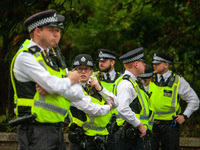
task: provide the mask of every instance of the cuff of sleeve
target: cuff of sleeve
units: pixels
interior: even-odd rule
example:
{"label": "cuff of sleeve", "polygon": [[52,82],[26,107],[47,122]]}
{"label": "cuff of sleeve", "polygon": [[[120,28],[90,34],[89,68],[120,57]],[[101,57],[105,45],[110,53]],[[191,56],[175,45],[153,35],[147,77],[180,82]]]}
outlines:
{"label": "cuff of sleeve", "polygon": [[106,114],[110,112],[110,106],[109,105],[105,105],[106,107]]}
{"label": "cuff of sleeve", "polygon": [[69,88],[71,85],[71,80],[68,78],[66,78]]}
{"label": "cuff of sleeve", "polygon": [[100,91],[98,91],[100,95],[104,94],[106,90],[103,86],[100,87],[102,87]]}
{"label": "cuff of sleeve", "polygon": [[136,118],[133,124],[131,124],[135,127],[136,127],[140,124],[140,120]]}
{"label": "cuff of sleeve", "polygon": [[186,110],[182,113],[185,115],[189,118],[191,116],[192,112],[188,110]]}
{"label": "cuff of sleeve", "polygon": [[101,90],[97,92],[99,92],[101,95],[102,90],[103,91],[104,87],[102,86],[101,85]]}

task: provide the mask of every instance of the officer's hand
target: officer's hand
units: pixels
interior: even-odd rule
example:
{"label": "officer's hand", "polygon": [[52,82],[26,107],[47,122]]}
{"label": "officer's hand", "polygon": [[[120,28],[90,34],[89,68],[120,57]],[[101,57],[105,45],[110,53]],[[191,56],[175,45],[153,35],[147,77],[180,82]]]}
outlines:
{"label": "officer's hand", "polygon": [[110,106],[110,110],[112,110],[112,104],[110,102],[106,102],[106,104]]}
{"label": "officer's hand", "polygon": [[146,135],[146,129],[142,123],[140,121],[140,124],[136,127],[139,129],[140,133],[140,137],[142,137]]}
{"label": "officer's hand", "polygon": [[102,87],[99,83],[99,82],[96,78],[92,78],[91,76],[90,80],[91,78],[91,86],[94,86],[97,91],[101,91]]}
{"label": "officer's hand", "polygon": [[72,70],[74,71],[69,71],[68,76],[67,76],[70,80],[71,81],[71,85],[75,84],[79,82],[80,75],[79,74],[76,70]]}
{"label": "officer's hand", "polygon": [[176,120],[178,124],[181,124],[185,122],[185,119],[183,115],[178,115],[175,117],[178,117],[174,120]]}
{"label": "officer's hand", "polygon": [[48,94],[48,92],[42,88],[39,84],[35,84],[37,85],[35,86],[37,91],[42,95],[44,95]]}

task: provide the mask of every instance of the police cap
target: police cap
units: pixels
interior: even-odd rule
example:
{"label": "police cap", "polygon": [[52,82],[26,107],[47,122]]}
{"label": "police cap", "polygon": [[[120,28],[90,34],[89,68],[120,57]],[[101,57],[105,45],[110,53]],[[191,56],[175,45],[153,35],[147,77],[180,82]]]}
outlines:
{"label": "police cap", "polygon": [[153,60],[152,63],[155,64],[161,63],[164,62],[169,63],[173,63],[173,58],[169,55],[163,52],[158,51],[156,52],[155,52],[153,56]]}
{"label": "police cap", "polygon": [[135,61],[139,60],[143,61],[144,54],[143,51],[143,47],[142,47],[132,50],[127,53],[126,53],[119,58],[124,64],[130,63]]}
{"label": "police cap", "polygon": [[93,60],[91,56],[86,54],[80,54],[76,56],[74,61],[73,68],[75,68],[77,66],[83,65],[90,66],[92,69],[94,67],[93,62]]}
{"label": "police cap", "polygon": [[45,25],[48,26],[53,26],[63,29],[63,22],[65,19],[66,18],[62,15],[58,14],[56,10],[52,9],[44,11],[43,11],[35,14],[31,16],[27,19],[24,21],[24,25],[28,30],[29,33],[35,29],[35,28],[40,27]]}
{"label": "police cap", "polygon": [[145,73],[138,76],[138,77],[143,79],[152,77],[153,75],[153,68],[149,65],[145,65]]}
{"label": "police cap", "polygon": [[113,59],[115,60],[117,55],[117,54],[112,51],[105,49],[98,49],[99,56],[99,60]]}

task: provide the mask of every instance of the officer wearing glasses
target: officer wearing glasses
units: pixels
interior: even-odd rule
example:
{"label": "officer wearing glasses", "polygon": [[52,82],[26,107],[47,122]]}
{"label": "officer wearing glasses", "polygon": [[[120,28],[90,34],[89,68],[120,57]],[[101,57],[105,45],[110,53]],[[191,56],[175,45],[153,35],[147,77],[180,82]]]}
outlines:
{"label": "officer wearing glasses", "polygon": [[71,108],[70,108],[72,119],[73,120],[70,129],[69,136],[68,136],[70,143],[70,150],[85,149],[92,149],[101,150],[105,149],[104,145],[106,141],[107,135],[109,134],[106,127],[111,117],[111,113],[106,112],[102,110],[102,111],[97,112],[98,108],[105,107],[109,105],[111,109],[117,106],[116,98],[113,93],[108,92],[105,88],[101,86],[96,78],[92,78],[93,70],[93,61],[90,55],[85,54],[81,54],[76,56],[74,61],[73,68],[78,72],[80,76],[80,80],[79,84],[82,86],[84,93],[90,97],[91,101],[84,102],[84,103],[80,101],[78,102],[71,103]]}

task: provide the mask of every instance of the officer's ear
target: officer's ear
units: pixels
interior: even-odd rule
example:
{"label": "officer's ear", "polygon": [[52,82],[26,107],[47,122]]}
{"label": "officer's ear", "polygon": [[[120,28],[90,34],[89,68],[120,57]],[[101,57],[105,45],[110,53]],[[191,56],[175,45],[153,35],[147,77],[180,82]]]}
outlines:
{"label": "officer's ear", "polygon": [[34,34],[38,36],[39,34],[40,36],[40,28],[36,27],[34,30]]}
{"label": "officer's ear", "polygon": [[165,62],[167,63],[164,63],[164,68],[168,69],[169,67],[169,63]]}
{"label": "officer's ear", "polygon": [[91,71],[91,74],[93,74],[93,68]]}
{"label": "officer's ear", "polygon": [[111,59],[111,65],[114,66],[115,62],[115,60],[113,59]]}

